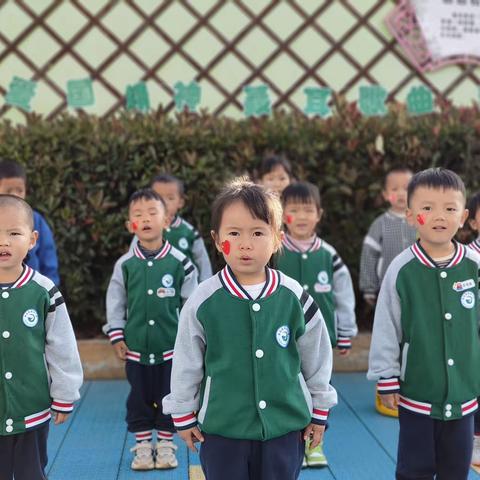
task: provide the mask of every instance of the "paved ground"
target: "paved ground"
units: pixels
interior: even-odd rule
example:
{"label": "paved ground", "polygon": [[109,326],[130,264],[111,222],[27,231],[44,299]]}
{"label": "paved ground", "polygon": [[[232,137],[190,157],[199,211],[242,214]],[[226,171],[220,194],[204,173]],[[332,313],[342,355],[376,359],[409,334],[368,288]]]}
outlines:
{"label": "paved ground", "polygon": [[[196,480],[203,479],[197,455],[190,455],[178,439],[179,447],[178,455],[180,466],[176,470],[139,473],[130,470],[131,454],[129,450],[135,440],[127,433],[124,421],[124,408],[128,387],[126,381],[114,381],[92,381],[85,384],[81,401],[68,423],[57,427],[52,425],[50,429],[48,479],[53,480]],[[390,480],[394,478],[394,473],[398,427],[396,420],[378,415],[374,410],[374,385],[366,381],[364,373],[336,373],[332,381],[339,393],[339,405],[331,412],[330,427],[326,435],[325,446],[329,467],[322,469],[307,469],[302,472],[301,480]],[[469,480],[480,480],[480,476],[472,471]]]}

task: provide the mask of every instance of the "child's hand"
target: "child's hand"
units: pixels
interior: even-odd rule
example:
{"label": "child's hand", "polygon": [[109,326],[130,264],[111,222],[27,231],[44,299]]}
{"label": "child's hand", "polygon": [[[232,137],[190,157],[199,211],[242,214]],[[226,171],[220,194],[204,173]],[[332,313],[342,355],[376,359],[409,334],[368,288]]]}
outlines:
{"label": "child's hand", "polygon": [[311,438],[310,447],[312,449],[319,445],[322,441],[325,429],[325,425],[319,425],[310,423],[306,428],[304,432],[304,440]]}
{"label": "child's hand", "polygon": [[55,420],[54,423],[55,425],[59,425],[63,423],[68,420],[69,414],[67,413],[54,412],[56,411],[52,412]]}
{"label": "child's hand", "polygon": [[381,401],[384,406],[390,409],[398,409],[399,396],[398,392],[393,394],[383,394],[379,395]]}
{"label": "child's hand", "polygon": [[119,341],[113,345],[114,350],[118,358],[122,360],[126,360],[126,354],[128,350],[128,348],[125,342],[123,341]]}
{"label": "child's hand", "polygon": [[377,299],[376,295],[372,294],[366,294],[368,295],[364,295],[364,299],[367,304],[372,307],[374,307],[376,304]]}
{"label": "child's hand", "polygon": [[201,441],[199,442],[204,442],[204,437],[196,425],[195,427],[188,429],[184,430],[180,430],[177,432],[180,437],[186,444],[189,449],[193,452],[197,452],[194,442]]}
{"label": "child's hand", "polygon": [[339,354],[340,355],[346,357],[350,355],[350,353],[351,349],[340,349],[338,350]]}

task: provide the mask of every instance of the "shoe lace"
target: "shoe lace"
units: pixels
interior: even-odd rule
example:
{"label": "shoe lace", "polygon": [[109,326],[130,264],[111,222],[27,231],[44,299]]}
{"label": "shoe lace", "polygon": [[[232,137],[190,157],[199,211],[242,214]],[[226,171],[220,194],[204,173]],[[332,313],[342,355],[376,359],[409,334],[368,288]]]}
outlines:
{"label": "shoe lace", "polygon": [[135,455],[139,458],[146,458],[151,457],[153,452],[152,450],[152,446],[150,442],[140,442],[130,449],[131,452],[135,452]]}
{"label": "shoe lace", "polygon": [[175,451],[179,448],[173,442],[169,441],[161,440],[163,441],[158,442],[156,448],[156,452],[157,456],[164,458],[169,461],[175,459]]}

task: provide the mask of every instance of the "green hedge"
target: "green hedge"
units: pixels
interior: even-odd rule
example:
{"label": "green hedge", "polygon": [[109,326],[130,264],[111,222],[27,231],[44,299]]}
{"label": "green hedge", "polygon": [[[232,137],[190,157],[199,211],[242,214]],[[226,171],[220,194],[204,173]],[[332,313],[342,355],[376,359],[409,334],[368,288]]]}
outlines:
{"label": "green hedge", "polygon": [[214,117],[204,113],[200,115],[182,114],[170,119],[160,111],[149,115],[124,115],[119,118],[101,119],[90,116],[64,116],[50,122],[31,115],[26,126],[14,126],[5,122],[0,125],[0,157],[16,160],[27,166],[29,186],[28,198],[33,206],[44,214],[54,229],[61,265],[62,290],[67,299],[71,315],[78,331],[85,335],[97,334],[104,319],[104,295],[115,260],[127,249],[129,237],[124,228],[127,198],[132,191],[147,184],[152,176],[161,171],[169,171],[185,180],[188,205],[182,214],[200,229],[218,266],[219,258],[214,254],[208,233],[210,207],[215,194],[227,178],[253,171],[264,154],[271,151],[285,152],[292,162],[296,176],[320,185],[326,212],[321,230],[324,237],[337,248],[350,268],[356,285],[361,243],[368,226],[384,206],[380,197],[382,179],[386,169],[395,164],[407,164],[415,170],[434,165],[449,167],[462,175],[471,191],[480,188],[480,114],[477,108],[454,108],[448,105],[441,105],[441,114],[410,118],[402,106],[393,105],[387,117],[364,119],[354,105],[337,100],[336,114],[327,120],[309,119],[302,115],[279,113],[270,118],[239,120]]}

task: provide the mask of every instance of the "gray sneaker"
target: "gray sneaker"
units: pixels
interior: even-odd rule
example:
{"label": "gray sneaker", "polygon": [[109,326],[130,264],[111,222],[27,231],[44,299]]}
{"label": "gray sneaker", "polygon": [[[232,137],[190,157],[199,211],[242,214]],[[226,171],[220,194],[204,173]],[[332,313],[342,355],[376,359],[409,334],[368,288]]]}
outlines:
{"label": "gray sneaker", "polygon": [[138,443],[129,450],[135,453],[134,459],[131,464],[131,468],[134,470],[154,470],[153,445],[148,441],[144,441]]}
{"label": "gray sneaker", "polygon": [[176,458],[175,453],[178,447],[171,441],[165,440],[160,440],[156,445],[155,469],[169,469],[178,467],[178,462]]}

